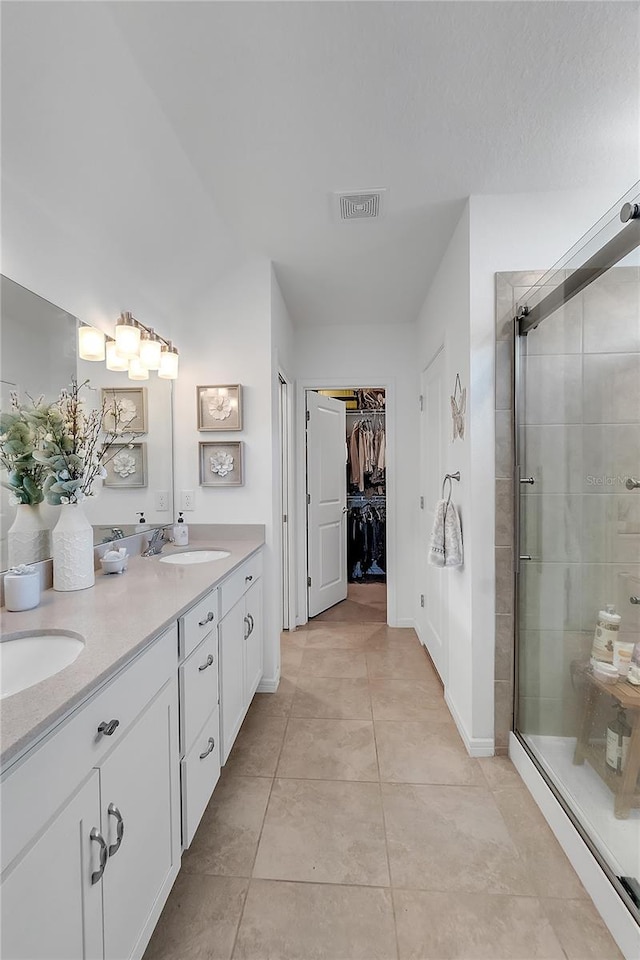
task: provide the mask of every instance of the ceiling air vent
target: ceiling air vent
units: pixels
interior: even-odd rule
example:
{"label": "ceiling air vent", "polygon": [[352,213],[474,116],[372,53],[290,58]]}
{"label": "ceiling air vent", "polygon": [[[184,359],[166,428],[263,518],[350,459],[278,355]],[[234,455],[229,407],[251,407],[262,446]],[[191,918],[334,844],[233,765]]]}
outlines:
{"label": "ceiling air vent", "polygon": [[360,219],[369,219],[381,216],[382,210],[382,202],[384,190],[371,190],[358,192],[340,193],[336,194],[339,206],[339,220],[346,221]]}

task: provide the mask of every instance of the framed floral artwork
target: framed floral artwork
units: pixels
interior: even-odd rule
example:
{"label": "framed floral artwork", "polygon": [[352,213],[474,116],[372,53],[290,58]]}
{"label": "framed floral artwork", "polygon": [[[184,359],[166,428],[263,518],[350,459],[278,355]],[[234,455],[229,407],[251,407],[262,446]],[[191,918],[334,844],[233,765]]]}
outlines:
{"label": "framed floral artwork", "polygon": [[104,465],[106,472],[106,476],[103,481],[105,487],[129,488],[147,487],[146,442],[136,443],[111,444]]}
{"label": "framed floral artwork", "polygon": [[137,434],[147,433],[147,392],[145,387],[119,387],[115,388],[102,388],[101,396],[104,413],[103,425],[105,432],[120,434],[132,433]]}
{"label": "framed floral artwork", "polygon": [[219,442],[200,442],[200,485],[205,486],[216,487],[239,486],[243,485],[243,443],[239,441],[221,441]]}
{"label": "framed floral artwork", "polygon": [[197,386],[198,431],[238,431],[242,429],[242,407],[241,384],[215,386],[211,385]]}

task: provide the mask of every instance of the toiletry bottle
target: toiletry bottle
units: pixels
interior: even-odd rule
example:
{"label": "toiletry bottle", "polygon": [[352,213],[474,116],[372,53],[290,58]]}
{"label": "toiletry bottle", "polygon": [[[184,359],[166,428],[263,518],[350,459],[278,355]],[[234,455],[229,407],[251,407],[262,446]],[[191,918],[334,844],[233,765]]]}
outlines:
{"label": "toiletry bottle", "polygon": [[618,670],[618,674],[622,677],[626,677],[628,675],[635,644],[633,640],[629,641],[619,639],[615,639],[613,646],[613,666]]}
{"label": "toiletry bottle", "polygon": [[180,512],[177,523],[173,526],[173,537],[175,545],[188,545],[189,539],[189,530],[188,526],[184,521],[182,512]]}
{"label": "toiletry bottle", "polygon": [[606,753],[605,757],[607,765],[619,775],[621,775],[625,767],[627,752],[631,734],[631,728],[627,722],[624,709],[618,705],[616,718],[609,723],[606,733]]}
{"label": "toiletry bottle", "polygon": [[613,664],[613,642],[617,639],[621,620],[621,616],[615,612],[615,605],[607,604],[604,610],[599,611],[595,631],[592,649],[592,659]]}

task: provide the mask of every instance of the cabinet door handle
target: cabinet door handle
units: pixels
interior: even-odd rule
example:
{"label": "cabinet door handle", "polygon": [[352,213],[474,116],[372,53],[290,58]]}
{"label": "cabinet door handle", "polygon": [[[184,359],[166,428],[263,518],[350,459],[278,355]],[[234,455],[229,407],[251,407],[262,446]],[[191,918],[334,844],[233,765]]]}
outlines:
{"label": "cabinet door handle", "polygon": [[215,748],[215,741],[212,737],[208,739],[208,746],[206,750],[199,755],[200,759],[203,760],[212,753]]}
{"label": "cabinet door handle", "polygon": [[101,833],[97,828],[93,828],[90,833],[90,840],[96,842],[100,845],[100,860],[99,869],[91,873],[91,885],[95,884],[100,881],[104,873],[108,858],[108,850],[107,845]]}
{"label": "cabinet door handle", "polygon": [[206,618],[200,621],[198,625],[200,626],[204,626],[208,623],[212,622],[214,619],[214,613],[211,611],[209,611],[206,616]]}
{"label": "cabinet door handle", "polygon": [[253,578],[253,576],[251,575],[249,575],[245,577],[245,583],[249,583],[252,582]]}
{"label": "cabinet door handle", "polygon": [[214,664],[214,658],[212,654],[209,654],[204,664],[203,664],[198,667],[199,673],[205,670],[209,667]]}
{"label": "cabinet door handle", "polygon": [[121,845],[124,834],[124,820],[116,804],[110,803],[108,807],[108,815],[116,818],[117,826],[116,842],[108,846],[108,856],[111,857],[117,853]]}
{"label": "cabinet door handle", "polygon": [[250,634],[251,630],[250,626],[250,622],[247,616],[244,617],[244,622],[246,626],[246,631],[244,635],[244,639],[246,640]]}
{"label": "cabinet door handle", "polygon": [[112,721],[104,721],[99,724],[98,728],[98,733],[107,736],[111,736],[115,731],[119,725],[119,720],[115,719],[110,720]]}
{"label": "cabinet door handle", "polygon": [[255,627],[255,624],[254,619],[251,613],[247,615],[250,622],[249,636],[250,635],[252,634]]}

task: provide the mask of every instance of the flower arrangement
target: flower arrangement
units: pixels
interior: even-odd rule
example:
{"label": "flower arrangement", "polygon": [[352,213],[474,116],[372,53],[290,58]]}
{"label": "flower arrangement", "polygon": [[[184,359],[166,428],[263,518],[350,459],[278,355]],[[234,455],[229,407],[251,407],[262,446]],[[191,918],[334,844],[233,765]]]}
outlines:
{"label": "flower arrangement", "polygon": [[43,396],[36,401],[30,400],[30,405],[21,404],[17,393],[10,393],[10,410],[0,414],[0,464],[7,472],[7,481],[2,485],[11,492],[13,505],[36,505],[44,500],[43,487],[47,472],[44,464],[38,461],[35,455],[41,445],[46,429],[46,425],[49,409],[44,403]]}
{"label": "flower arrangement", "polygon": [[105,404],[99,409],[85,410],[85,401],[80,392],[90,381],[79,384],[74,378],[69,389],[63,389],[58,400],[46,408],[45,429],[41,448],[33,451],[33,458],[43,466],[46,474],[42,491],[50,504],[81,503],[85,498],[93,495],[93,486],[97,479],[103,479],[106,475],[105,463],[110,461],[109,451],[115,442],[121,447],[123,433],[129,422],[117,403],[109,406],[109,429],[103,437],[103,427],[107,413]]}

